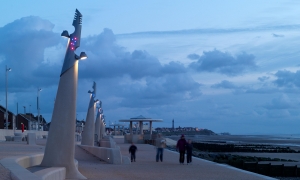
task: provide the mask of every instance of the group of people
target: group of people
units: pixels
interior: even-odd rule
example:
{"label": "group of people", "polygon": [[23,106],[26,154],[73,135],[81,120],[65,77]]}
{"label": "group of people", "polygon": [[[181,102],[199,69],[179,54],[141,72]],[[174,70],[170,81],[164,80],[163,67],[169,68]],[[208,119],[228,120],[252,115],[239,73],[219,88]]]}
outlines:
{"label": "group of people", "polygon": [[[192,142],[190,139],[187,141],[185,140],[185,136],[183,135],[181,135],[181,137],[177,142],[176,148],[179,153],[179,160],[180,164],[184,164],[185,154],[186,151],[187,153],[187,164],[191,163],[192,161],[192,151],[193,147]],[[159,161],[163,162],[163,153],[164,149],[166,146],[166,142],[165,138],[162,137],[161,134],[158,134],[156,140],[156,162],[160,162]],[[129,148],[129,152],[131,155],[131,162],[135,162],[136,156],[135,154],[137,150],[137,147],[136,147],[133,142],[132,144]]]}
{"label": "group of people", "polygon": [[177,143],[176,147],[179,152],[180,156],[179,155],[179,160],[180,164],[184,164],[184,162],[185,152],[187,152],[187,164],[191,163],[192,161],[192,150],[193,148],[192,141],[189,139],[187,142],[184,135],[181,135],[181,137],[177,142]]}

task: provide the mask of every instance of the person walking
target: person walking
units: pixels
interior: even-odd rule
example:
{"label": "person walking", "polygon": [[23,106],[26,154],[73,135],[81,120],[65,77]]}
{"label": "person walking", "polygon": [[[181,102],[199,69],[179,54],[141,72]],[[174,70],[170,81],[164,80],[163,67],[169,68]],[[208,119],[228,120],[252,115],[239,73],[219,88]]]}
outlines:
{"label": "person walking", "polygon": [[137,148],[134,144],[133,141],[131,145],[129,148],[129,152],[131,155],[131,162],[135,162],[136,161],[135,158],[136,160],[136,155],[135,154],[137,150]]}
{"label": "person walking", "polygon": [[166,141],[162,136],[161,138],[161,134],[158,134],[156,141],[156,146],[157,150],[156,157],[156,162],[159,162],[159,159],[162,163],[163,161],[163,153],[164,149],[166,146]]}
{"label": "person walking", "polygon": [[21,128],[22,134],[24,131],[24,125],[25,124],[21,123]]}
{"label": "person walking", "polygon": [[176,147],[180,154],[179,159],[180,164],[184,164],[184,159],[186,147],[187,141],[186,143],[185,136],[182,134],[180,139],[177,141],[177,145]]}
{"label": "person walking", "polygon": [[191,139],[189,139],[186,146],[187,156],[187,164],[191,163],[192,161],[192,153],[193,147]]}

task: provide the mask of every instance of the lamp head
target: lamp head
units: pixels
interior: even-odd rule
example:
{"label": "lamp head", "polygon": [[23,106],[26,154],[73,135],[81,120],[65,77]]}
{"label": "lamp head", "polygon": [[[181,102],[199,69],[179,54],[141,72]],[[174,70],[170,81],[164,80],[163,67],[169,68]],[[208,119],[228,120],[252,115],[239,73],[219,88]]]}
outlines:
{"label": "lamp head", "polygon": [[64,30],[61,34],[61,36],[68,38],[70,38],[70,36],[67,30]]}
{"label": "lamp head", "polygon": [[[69,35],[69,39],[67,47],[67,51],[65,55],[64,61],[61,73],[60,77],[61,76],[69,69],[75,65],[76,60],[81,59],[81,58],[76,55],[74,51],[80,46],[81,33],[82,19],[82,15],[76,8],[75,14],[72,25],[74,26],[75,30],[74,32]],[[68,35],[64,32],[61,34],[66,35]]]}
{"label": "lamp head", "polygon": [[80,55],[80,59],[82,60],[87,58],[87,56],[85,52],[81,52]]}
{"label": "lamp head", "polygon": [[5,69],[8,71],[9,71],[13,70],[10,68]]}

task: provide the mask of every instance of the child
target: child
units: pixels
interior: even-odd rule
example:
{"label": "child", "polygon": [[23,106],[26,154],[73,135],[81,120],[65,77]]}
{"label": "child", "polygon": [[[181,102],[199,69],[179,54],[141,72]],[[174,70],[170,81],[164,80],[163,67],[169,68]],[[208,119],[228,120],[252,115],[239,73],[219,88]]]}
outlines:
{"label": "child", "polygon": [[129,149],[129,153],[131,153],[131,162],[133,162],[134,161],[135,163],[135,158],[136,158],[135,154],[137,150],[137,148],[132,141],[132,144]]}
{"label": "child", "polygon": [[191,163],[192,161],[192,151],[193,147],[192,142],[189,138],[187,145],[186,143],[187,157],[187,164]]}

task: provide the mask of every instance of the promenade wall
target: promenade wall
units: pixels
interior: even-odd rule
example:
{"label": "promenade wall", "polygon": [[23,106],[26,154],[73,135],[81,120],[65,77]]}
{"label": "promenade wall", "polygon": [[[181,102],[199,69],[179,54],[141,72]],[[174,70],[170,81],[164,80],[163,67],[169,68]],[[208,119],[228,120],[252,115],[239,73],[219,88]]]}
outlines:
{"label": "promenade wall", "polygon": [[[17,130],[13,131],[15,130],[0,129],[0,141],[5,141],[5,139],[6,141],[5,136],[14,136],[14,133],[22,133],[22,131],[21,130]],[[44,135],[48,135],[48,131],[38,131],[32,130],[28,130],[23,132],[24,136],[31,132],[36,133],[37,138],[38,137],[42,137]]]}

